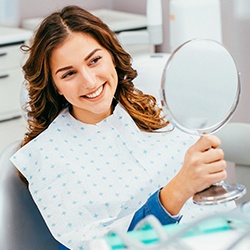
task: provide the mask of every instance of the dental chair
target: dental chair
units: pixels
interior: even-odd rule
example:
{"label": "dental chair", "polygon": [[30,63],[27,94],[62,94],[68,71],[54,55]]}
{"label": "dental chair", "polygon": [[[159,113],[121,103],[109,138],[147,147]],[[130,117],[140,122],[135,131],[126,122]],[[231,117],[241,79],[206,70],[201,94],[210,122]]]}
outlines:
{"label": "dental chair", "polygon": [[59,249],[59,244],[53,237],[49,231],[45,223],[28,190],[19,178],[16,169],[10,161],[9,159],[19,147],[21,141],[16,141],[9,145],[0,155],[0,249],[7,250],[55,250]]}
{"label": "dental chair", "polygon": [[[16,141],[9,145],[0,155],[0,249],[9,250],[52,250],[67,249],[57,243],[53,237],[47,227],[28,190],[18,177],[16,169],[9,159],[16,151],[19,147],[21,141]],[[249,191],[240,201],[250,201],[250,183],[249,179],[250,175],[250,124],[240,123],[228,123],[216,134],[222,139],[222,147],[225,153],[225,160],[235,163],[236,168],[235,172],[236,174],[235,178],[237,182],[245,185]],[[159,101],[159,91],[161,83],[161,73],[169,54],[161,54],[157,55],[142,57],[134,60],[134,66],[138,72],[138,76],[135,81],[135,86],[141,89],[146,93],[155,95]],[[21,102],[22,106],[27,97],[24,88],[22,88],[22,95]]]}

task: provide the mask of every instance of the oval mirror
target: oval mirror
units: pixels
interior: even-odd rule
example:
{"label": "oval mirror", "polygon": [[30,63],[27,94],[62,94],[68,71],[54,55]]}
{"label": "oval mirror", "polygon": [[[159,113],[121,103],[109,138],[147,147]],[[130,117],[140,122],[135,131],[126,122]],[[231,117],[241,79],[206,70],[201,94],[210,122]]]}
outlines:
{"label": "oval mirror", "polygon": [[[164,69],[162,77],[161,96],[161,103],[166,116],[173,125],[183,131],[192,134],[201,135],[213,133],[220,129],[232,116],[238,104],[241,89],[238,69],[232,56],[224,46],[213,40],[196,39],[187,42],[176,49],[171,55]],[[194,202],[198,204],[216,204],[239,198],[246,192],[245,186],[236,184],[227,184],[223,182],[218,183],[194,196]]]}

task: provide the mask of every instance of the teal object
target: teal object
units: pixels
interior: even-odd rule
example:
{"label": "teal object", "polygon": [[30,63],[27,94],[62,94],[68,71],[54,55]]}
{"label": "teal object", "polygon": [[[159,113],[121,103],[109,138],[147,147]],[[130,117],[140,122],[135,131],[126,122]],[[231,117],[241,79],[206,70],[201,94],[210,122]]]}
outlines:
{"label": "teal object", "polygon": [[[163,226],[162,225],[162,229],[167,236],[168,237],[174,237],[178,235],[178,237],[188,237],[219,232],[224,231],[230,230],[232,229],[229,222],[226,218],[213,218],[208,221],[203,221],[196,225],[190,224],[185,225],[179,224],[174,224]],[[157,243],[160,243],[157,232],[153,227],[148,224],[147,223],[144,227],[134,231],[127,232],[125,237],[129,237],[131,240],[136,241],[146,245],[157,245]],[[121,250],[126,249],[126,243],[122,237],[116,233],[112,233],[104,238],[111,250]]]}

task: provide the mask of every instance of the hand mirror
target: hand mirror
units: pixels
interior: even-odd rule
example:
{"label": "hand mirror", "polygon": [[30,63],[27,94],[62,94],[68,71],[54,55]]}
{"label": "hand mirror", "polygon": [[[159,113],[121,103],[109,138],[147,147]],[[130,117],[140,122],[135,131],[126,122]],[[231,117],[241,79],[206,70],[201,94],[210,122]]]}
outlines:
{"label": "hand mirror", "polygon": [[[206,134],[210,134],[219,130],[223,125],[227,123],[232,116],[238,104],[241,88],[239,74],[233,57],[225,47],[216,41],[201,39],[196,39],[187,42],[176,49],[171,55],[165,66],[162,77],[161,96],[161,102],[164,112],[171,123],[176,127],[185,132],[202,136]],[[245,186],[238,184],[221,182],[213,185],[207,189],[194,195],[193,199],[194,203],[202,205],[208,205],[222,203],[242,197],[246,192]]]}

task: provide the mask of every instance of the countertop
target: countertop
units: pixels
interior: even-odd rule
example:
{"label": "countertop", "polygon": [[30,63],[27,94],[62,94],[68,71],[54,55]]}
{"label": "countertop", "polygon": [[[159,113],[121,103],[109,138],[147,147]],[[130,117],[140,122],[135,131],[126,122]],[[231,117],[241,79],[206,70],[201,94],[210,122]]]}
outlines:
{"label": "countertop", "polygon": [[25,41],[30,39],[33,33],[29,30],[19,28],[5,27],[1,27],[0,25],[0,45],[1,45],[18,42]]}

